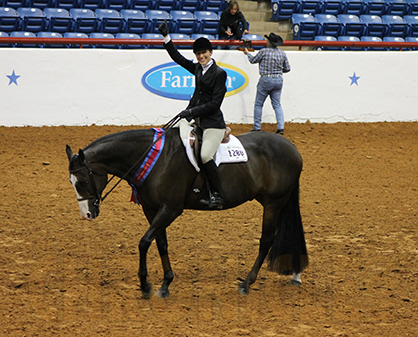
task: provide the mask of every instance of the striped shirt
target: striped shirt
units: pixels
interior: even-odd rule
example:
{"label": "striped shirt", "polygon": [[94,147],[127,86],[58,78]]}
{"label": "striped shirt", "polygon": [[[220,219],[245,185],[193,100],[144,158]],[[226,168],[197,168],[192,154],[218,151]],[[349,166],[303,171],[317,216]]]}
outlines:
{"label": "striped shirt", "polygon": [[249,53],[247,55],[248,59],[251,64],[259,63],[259,72],[260,76],[264,76],[281,75],[290,71],[291,68],[286,55],[285,52],[277,48],[263,48],[254,56]]}

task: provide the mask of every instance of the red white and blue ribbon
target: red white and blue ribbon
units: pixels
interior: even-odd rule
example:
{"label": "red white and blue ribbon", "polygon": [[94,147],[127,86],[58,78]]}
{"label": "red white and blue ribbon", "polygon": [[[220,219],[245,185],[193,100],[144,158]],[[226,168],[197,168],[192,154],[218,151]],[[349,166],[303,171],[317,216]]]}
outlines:
{"label": "red white and blue ribbon", "polygon": [[143,162],[129,183],[132,188],[132,193],[131,200],[137,204],[142,204],[138,194],[138,189],[143,183],[153,168],[159,157],[163,149],[165,141],[165,131],[160,128],[154,128],[153,130],[155,131],[153,141],[153,145]]}

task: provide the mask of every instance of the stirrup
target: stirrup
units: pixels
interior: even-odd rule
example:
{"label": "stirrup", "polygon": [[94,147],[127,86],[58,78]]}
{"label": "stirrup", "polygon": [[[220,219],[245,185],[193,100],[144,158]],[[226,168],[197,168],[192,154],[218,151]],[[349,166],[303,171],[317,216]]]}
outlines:
{"label": "stirrup", "polygon": [[219,209],[219,210],[223,209],[224,201],[223,197],[218,193],[214,192],[209,198],[210,199],[201,199],[200,201],[201,203],[206,205],[207,206],[211,209]]}

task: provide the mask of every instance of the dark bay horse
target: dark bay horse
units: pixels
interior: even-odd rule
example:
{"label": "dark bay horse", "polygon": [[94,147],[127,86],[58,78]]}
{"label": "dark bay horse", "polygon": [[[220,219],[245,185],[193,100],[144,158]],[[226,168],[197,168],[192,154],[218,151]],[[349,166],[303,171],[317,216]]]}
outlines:
{"label": "dark bay horse", "polygon": [[[247,201],[255,199],[263,206],[262,234],[257,258],[247,277],[239,286],[239,291],[243,294],[248,294],[250,285],[254,283],[264,260],[268,255],[269,269],[285,275],[293,275],[291,284],[300,285],[300,273],[309,265],[299,205],[299,179],[302,168],[302,158],[294,145],[286,137],[266,132],[252,132],[238,136],[248,155],[248,161],[243,163],[221,164],[220,169],[225,199],[224,209],[233,208]],[[148,282],[147,251],[155,238],[162,264],[164,273],[163,283],[157,294],[161,297],[166,297],[170,294],[168,288],[174,277],[169,258],[166,229],[185,209],[204,210],[208,207],[198,201],[209,193],[204,182],[204,174],[196,172],[187,157],[177,128],[169,128],[163,135],[164,145],[158,159],[140,186],[135,190],[149,224],[149,228],[139,242],[139,274],[142,294],[149,299],[153,292],[152,284]],[[102,193],[108,183],[108,174],[119,177],[132,183],[142,162],[137,162],[155,143],[156,130],[152,129],[146,130],[132,130],[108,135],[97,140],[75,154],[67,144],[66,152],[69,160],[70,180],[76,192],[82,217],[92,220],[98,216]]]}

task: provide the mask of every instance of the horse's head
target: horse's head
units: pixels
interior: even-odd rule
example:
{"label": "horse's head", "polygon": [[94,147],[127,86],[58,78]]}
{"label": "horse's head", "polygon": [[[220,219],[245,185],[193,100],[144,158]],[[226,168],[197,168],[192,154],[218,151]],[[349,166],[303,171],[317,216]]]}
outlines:
{"label": "horse's head", "polygon": [[80,209],[80,213],[83,218],[88,220],[92,220],[98,216],[100,211],[100,207],[101,195],[107,183],[107,173],[102,169],[91,167],[88,164],[84,155],[84,153],[80,148],[78,154],[73,155],[71,148],[67,144],[66,151],[69,161],[69,165],[70,181],[75,190]]}

